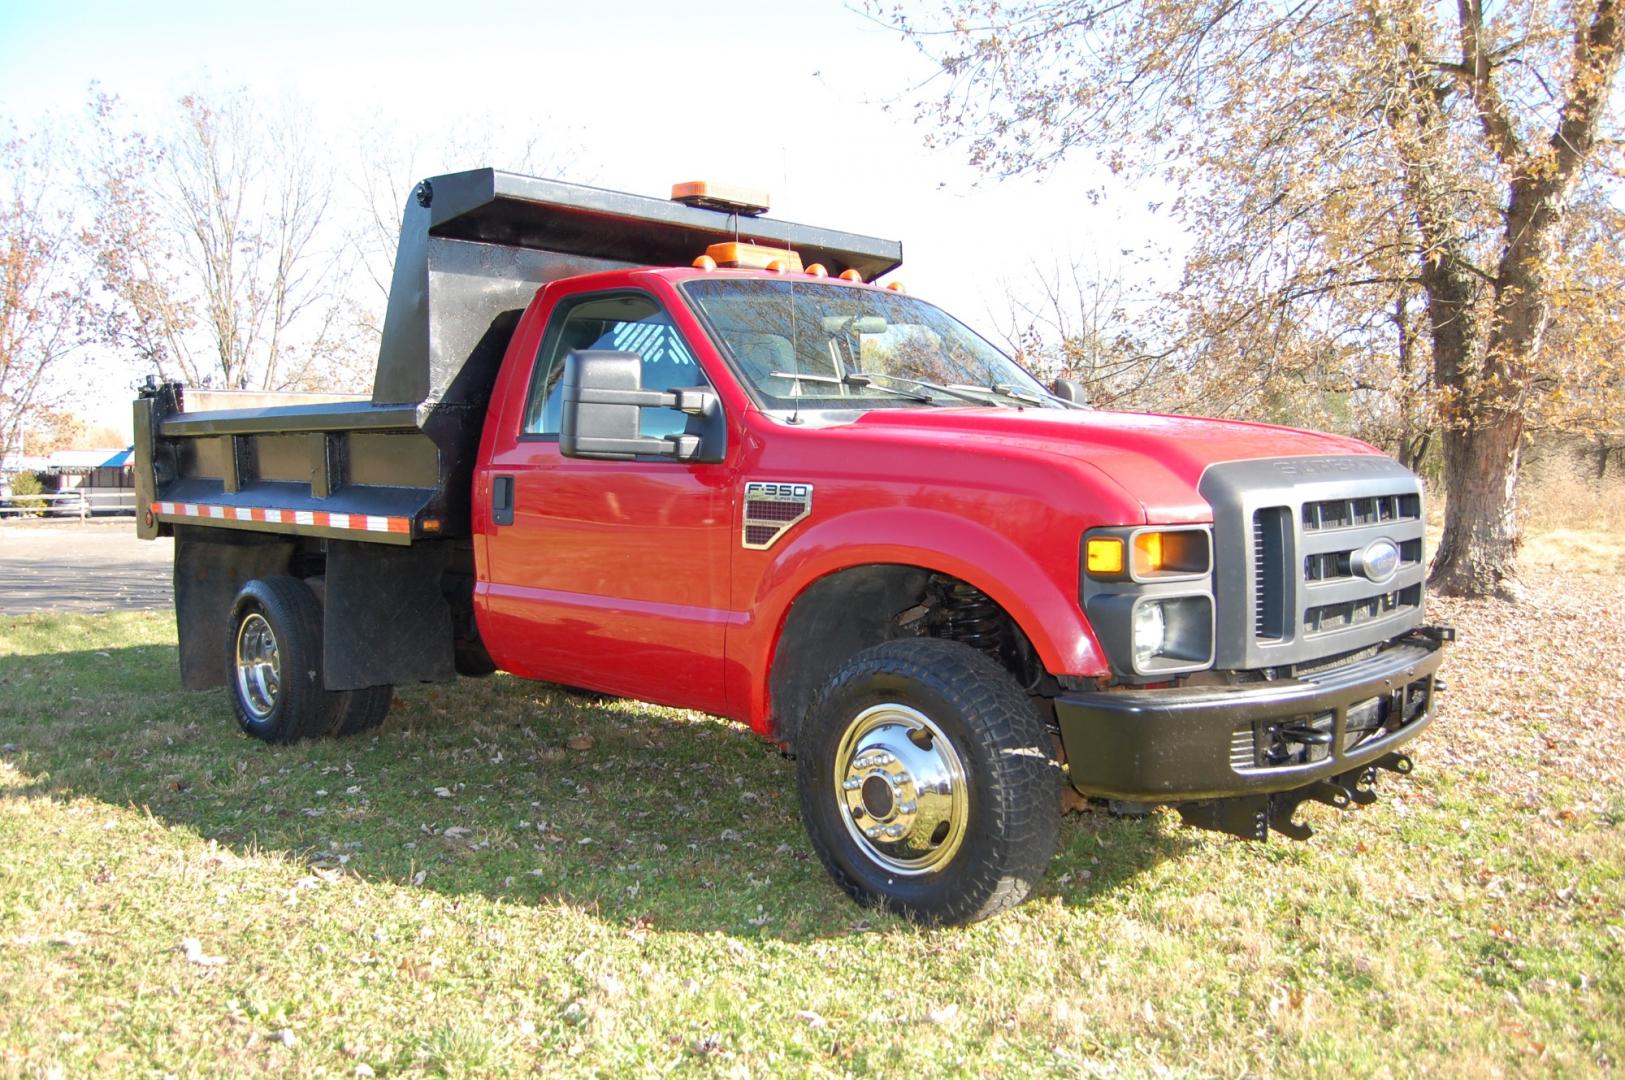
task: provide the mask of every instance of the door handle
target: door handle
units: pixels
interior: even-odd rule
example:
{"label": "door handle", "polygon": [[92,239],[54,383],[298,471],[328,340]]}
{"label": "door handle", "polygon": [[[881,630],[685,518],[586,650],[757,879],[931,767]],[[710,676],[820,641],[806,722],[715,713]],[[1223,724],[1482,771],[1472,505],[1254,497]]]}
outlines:
{"label": "door handle", "polygon": [[514,518],[515,485],[513,476],[495,476],[493,482],[492,515],[494,524],[501,526],[513,524]]}

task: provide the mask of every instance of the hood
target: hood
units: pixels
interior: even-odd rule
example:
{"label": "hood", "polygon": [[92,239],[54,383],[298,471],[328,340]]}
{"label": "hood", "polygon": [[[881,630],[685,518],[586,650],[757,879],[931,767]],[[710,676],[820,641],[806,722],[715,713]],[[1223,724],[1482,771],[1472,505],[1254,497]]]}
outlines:
{"label": "hood", "polygon": [[876,433],[886,431],[926,438],[968,438],[1061,456],[1102,472],[1142,505],[1148,523],[1211,522],[1211,508],[1196,490],[1205,468],[1222,462],[1312,456],[1383,455],[1378,449],[1356,439],[1257,423],[1135,413],[980,407],[976,408],[876,409],[861,416],[853,426]]}

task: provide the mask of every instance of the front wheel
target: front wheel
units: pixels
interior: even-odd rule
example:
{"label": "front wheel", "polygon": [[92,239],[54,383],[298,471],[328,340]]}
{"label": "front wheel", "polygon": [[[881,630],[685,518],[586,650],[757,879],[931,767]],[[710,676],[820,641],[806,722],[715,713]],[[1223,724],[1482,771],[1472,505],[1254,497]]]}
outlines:
{"label": "front wheel", "polygon": [[977,921],[1019,903],[1042,876],[1055,847],[1059,824],[1060,776],[1041,717],[1010,675],[986,656],[961,643],[934,638],[885,642],[857,654],[839,669],[819,693],[796,739],[802,818],[830,876],[856,900],[929,924],[956,924]]}

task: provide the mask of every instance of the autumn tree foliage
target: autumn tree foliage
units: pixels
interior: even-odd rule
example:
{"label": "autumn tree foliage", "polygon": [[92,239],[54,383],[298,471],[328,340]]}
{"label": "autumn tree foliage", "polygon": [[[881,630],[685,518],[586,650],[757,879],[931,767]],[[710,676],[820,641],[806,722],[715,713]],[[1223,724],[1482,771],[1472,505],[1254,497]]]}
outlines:
{"label": "autumn tree foliage", "polygon": [[56,401],[65,385],[65,368],[82,344],[81,312],[84,295],[76,255],[73,219],[51,201],[50,171],[53,149],[48,140],[11,135],[0,139],[0,454],[15,450],[33,412]]}
{"label": "autumn tree foliage", "polygon": [[1071,154],[1091,153],[1122,174],[1156,176],[1180,193],[1173,210],[1194,237],[1183,280],[1158,312],[1177,367],[1203,411],[1258,411],[1272,400],[1311,387],[1391,428],[1393,446],[1413,460],[1437,431],[1444,463],[1448,510],[1431,580],[1447,594],[1514,595],[1519,448],[1528,425],[1605,422],[1625,408],[1616,333],[1623,274],[1610,235],[1588,225],[1608,215],[1620,170],[1616,92],[1625,32],[1615,0],[1538,0],[1486,9],[1481,0],[1445,5],[1367,0],[1355,4],[1056,0],[953,0],[942,15],[917,16],[909,6],[877,10],[941,67],[918,106],[934,141],[959,142],[976,166],[998,177],[1042,170]]}
{"label": "autumn tree foliage", "polygon": [[355,385],[374,355],[346,316],[347,252],[331,220],[333,169],[311,134],[310,118],[295,107],[259,101],[242,92],[184,95],[171,115],[149,129],[127,119],[115,98],[97,91],[92,96],[79,178],[93,215],[86,229],[102,292],[103,339],[129,354],[146,370],[199,387],[278,390]]}

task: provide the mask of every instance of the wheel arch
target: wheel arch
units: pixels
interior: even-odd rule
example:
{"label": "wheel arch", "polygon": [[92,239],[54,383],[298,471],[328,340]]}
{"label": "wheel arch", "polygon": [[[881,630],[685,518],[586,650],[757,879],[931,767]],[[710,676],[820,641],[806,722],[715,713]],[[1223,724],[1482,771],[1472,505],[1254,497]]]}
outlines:
{"label": "wheel arch", "polygon": [[[843,587],[847,613],[856,598],[894,604],[902,589],[898,583],[876,584],[877,567],[882,576],[911,571],[926,577],[939,574],[969,584],[992,600],[1030,644],[1043,669],[1053,675],[1104,675],[1109,667],[1078,600],[1077,557],[1064,573],[1047,570],[1029,551],[977,521],[936,510],[891,506],[838,515],[795,534],[775,557],[749,601],[753,616],[735,656],[749,676],[744,711],[753,729],[783,740],[808,694],[799,684],[827,675],[834,668],[810,663],[802,666],[817,670],[799,681],[786,675],[780,666],[807,646],[795,630],[801,618],[841,604]],[[888,639],[883,636],[863,639],[857,649]],[[868,609],[861,609],[859,621],[872,626]],[[885,614],[891,617],[910,605],[906,603]],[[797,605],[817,604],[798,615]]]}

